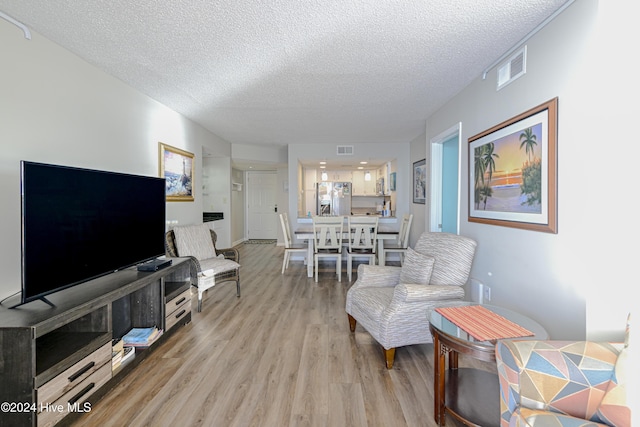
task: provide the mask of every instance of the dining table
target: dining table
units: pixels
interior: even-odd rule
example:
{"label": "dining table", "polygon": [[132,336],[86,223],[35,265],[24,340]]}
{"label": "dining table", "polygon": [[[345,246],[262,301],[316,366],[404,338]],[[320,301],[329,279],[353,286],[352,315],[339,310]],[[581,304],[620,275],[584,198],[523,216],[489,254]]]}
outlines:
{"label": "dining table", "polygon": [[[314,235],[313,226],[309,225],[304,225],[297,228],[294,232],[295,237],[300,240],[304,240],[308,243],[307,262],[307,277],[313,277],[314,273],[313,269],[314,267],[313,259],[314,255]],[[376,238],[377,242],[378,265],[385,265],[384,244],[385,240],[397,240],[399,233],[399,231],[386,226],[378,226]],[[349,231],[347,227],[343,231],[343,241],[347,242],[349,238]]]}

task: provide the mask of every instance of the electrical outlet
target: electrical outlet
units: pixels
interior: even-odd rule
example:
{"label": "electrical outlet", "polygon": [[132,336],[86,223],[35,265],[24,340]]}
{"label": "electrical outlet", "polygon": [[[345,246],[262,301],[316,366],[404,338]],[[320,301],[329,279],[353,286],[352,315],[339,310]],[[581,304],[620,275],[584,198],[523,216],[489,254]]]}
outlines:
{"label": "electrical outlet", "polygon": [[491,288],[488,286],[484,285],[483,288],[483,300],[484,302],[488,302],[491,301]]}

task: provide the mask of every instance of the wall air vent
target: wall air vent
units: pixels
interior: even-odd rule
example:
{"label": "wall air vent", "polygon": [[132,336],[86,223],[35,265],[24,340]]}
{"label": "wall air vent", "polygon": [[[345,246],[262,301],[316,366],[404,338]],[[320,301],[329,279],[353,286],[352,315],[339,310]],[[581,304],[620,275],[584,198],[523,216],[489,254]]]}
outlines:
{"label": "wall air vent", "polygon": [[518,51],[505,63],[498,68],[497,76],[497,90],[499,90],[503,87],[512,82],[526,73],[526,54],[527,48],[526,44],[522,49]]}
{"label": "wall air vent", "polygon": [[353,155],[354,153],[354,146],[350,145],[340,145],[338,146],[337,147],[337,155]]}

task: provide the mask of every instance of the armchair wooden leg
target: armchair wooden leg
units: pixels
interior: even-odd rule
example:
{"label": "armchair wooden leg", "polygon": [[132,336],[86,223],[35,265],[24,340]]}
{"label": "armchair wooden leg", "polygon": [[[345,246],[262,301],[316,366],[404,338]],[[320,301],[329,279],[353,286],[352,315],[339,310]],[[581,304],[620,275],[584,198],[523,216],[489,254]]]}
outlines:
{"label": "armchair wooden leg", "polygon": [[350,329],[351,332],[355,332],[356,326],[356,319],[352,317],[352,316],[348,314],[348,317]]}
{"label": "armchair wooden leg", "polygon": [[240,297],[241,296],[240,291],[240,281],[239,277],[236,281],[237,295],[237,297]]}
{"label": "armchair wooden leg", "polygon": [[387,369],[392,369],[394,361],[395,355],[395,348],[385,349],[383,347],[385,357],[385,361]]}

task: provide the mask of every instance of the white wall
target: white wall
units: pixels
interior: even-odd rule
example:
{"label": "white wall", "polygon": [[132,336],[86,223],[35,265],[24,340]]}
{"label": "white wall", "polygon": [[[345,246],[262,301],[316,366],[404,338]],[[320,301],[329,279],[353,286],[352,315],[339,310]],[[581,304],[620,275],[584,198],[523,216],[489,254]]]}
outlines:
{"label": "white wall", "polygon": [[245,196],[246,192],[245,179],[245,174],[242,170],[232,169],[232,183],[242,184],[240,189],[233,189],[231,193],[231,217],[233,220],[231,223],[231,246],[238,244],[245,239]]}
{"label": "white wall", "polygon": [[[632,300],[630,290],[638,285],[635,241],[639,237],[635,191],[638,145],[633,136],[637,117],[634,97],[625,100],[639,79],[622,63],[636,47],[628,46],[638,32],[637,25],[630,21],[636,14],[621,6],[622,2],[598,2],[594,0],[582,0],[575,3],[528,42],[527,75],[496,92],[496,70],[491,70],[486,80],[477,79],[427,120],[426,142],[455,123],[462,121],[462,141],[554,97],[559,97],[558,130],[558,235],[468,222],[468,170],[462,172],[461,233],[477,240],[479,244],[471,275],[492,288],[492,304],[513,308],[536,319],[557,339],[621,339],[627,313],[638,304]],[[462,143],[463,166],[468,164],[468,147]],[[604,21],[612,21],[614,25],[606,27]]]}
{"label": "white wall", "polygon": [[217,235],[217,239],[216,246],[218,249],[231,247],[232,200],[231,193],[231,161],[230,157],[205,157],[202,162],[201,187],[202,191],[203,209],[208,212],[223,212],[223,220],[212,221],[208,223],[209,227],[215,230]]}
{"label": "white wall", "polygon": [[[288,168],[277,168],[277,178],[276,197],[278,209],[278,213],[282,213],[289,212],[289,192],[296,192],[296,189],[289,186],[288,173]],[[280,221],[278,218],[278,245],[284,245],[283,233]],[[290,227],[291,225],[291,219],[290,221]]]}
{"label": "white wall", "polygon": [[21,30],[5,21],[0,19],[0,37],[2,41],[0,75],[0,192],[0,269],[3,278],[0,284],[0,299],[20,291],[20,200],[19,161],[25,160],[153,176],[158,176],[158,143],[162,142],[196,154],[195,202],[172,202],[167,204],[167,219],[186,224],[202,222],[202,199],[201,194],[202,146],[230,157],[231,152],[229,144],[185,118],[101,71],[34,32],[30,41],[25,39]]}
{"label": "white wall", "polygon": [[428,198],[425,204],[413,204],[413,163],[426,158],[426,147],[425,145],[426,135],[422,134],[410,142],[410,164],[406,167],[410,172],[408,194],[409,192],[410,213],[414,215],[410,231],[410,238],[409,243],[410,247],[413,247],[420,236],[424,231],[428,230],[427,225],[426,218],[429,206],[429,202]]}
{"label": "white wall", "polygon": [[249,161],[252,163],[263,163],[269,165],[284,165],[287,161],[287,148],[278,146],[266,145],[241,144],[235,143],[232,146],[232,157],[236,162]]}

